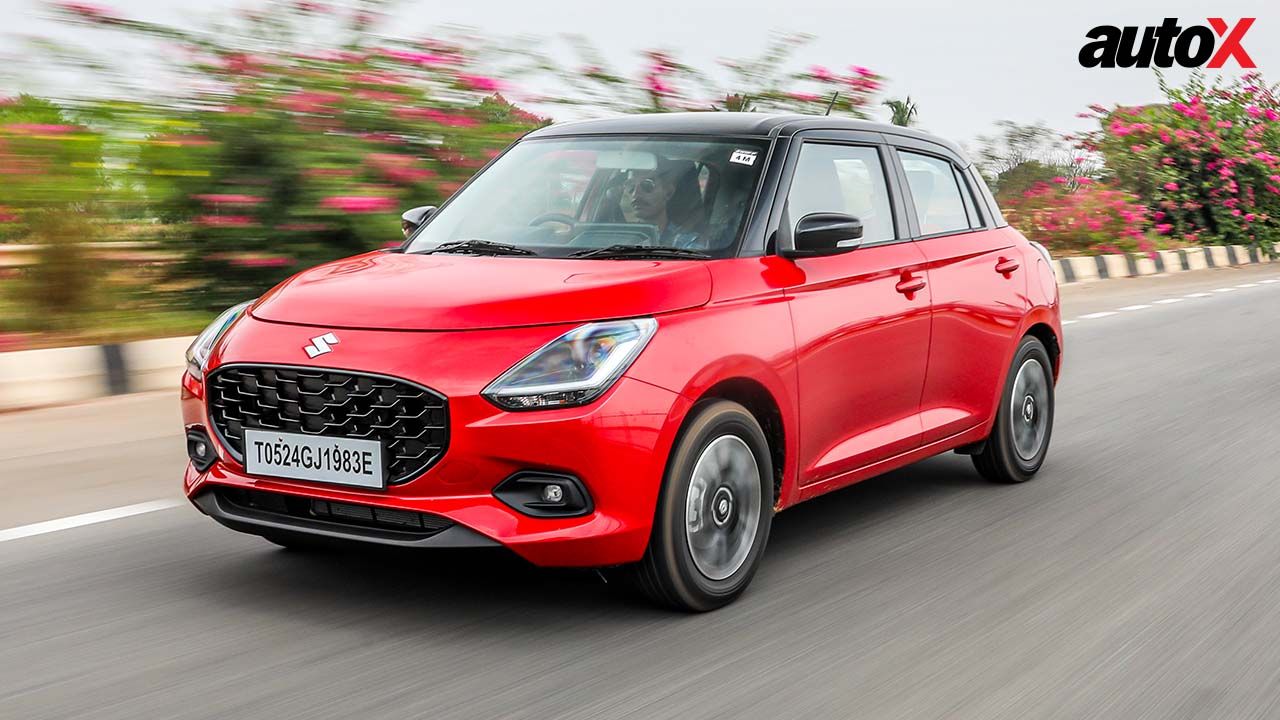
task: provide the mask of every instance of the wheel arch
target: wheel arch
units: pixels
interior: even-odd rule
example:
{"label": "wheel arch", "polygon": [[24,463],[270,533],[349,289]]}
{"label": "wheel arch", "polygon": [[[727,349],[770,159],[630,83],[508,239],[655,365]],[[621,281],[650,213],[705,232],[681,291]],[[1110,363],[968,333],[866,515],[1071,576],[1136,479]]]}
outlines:
{"label": "wheel arch", "polygon": [[1022,337],[1032,336],[1040,340],[1049,355],[1052,366],[1053,377],[1055,385],[1060,373],[1062,349],[1060,340],[1054,329],[1047,322],[1036,322],[1027,328]]}
{"label": "wheel arch", "polygon": [[[698,396],[694,406],[709,400],[726,400],[738,403],[747,409],[760,424],[768,443],[773,473],[773,502],[776,509],[781,501],[788,455],[787,450],[788,435],[781,408],[775,397],[763,383],[751,377],[737,376],[723,379],[710,386]],[[692,418],[693,412],[687,414],[683,426]]]}

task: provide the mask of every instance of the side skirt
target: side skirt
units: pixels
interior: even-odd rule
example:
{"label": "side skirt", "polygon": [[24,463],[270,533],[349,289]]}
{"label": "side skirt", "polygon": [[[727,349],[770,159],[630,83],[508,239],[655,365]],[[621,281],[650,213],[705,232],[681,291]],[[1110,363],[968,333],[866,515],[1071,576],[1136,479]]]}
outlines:
{"label": "side skirt", "polygon": [[812,498],[859,482],[959,447],[982,442],[986,438],[987,430],[984,425],[980,425],[900,454],[801,488],[798,503]]}

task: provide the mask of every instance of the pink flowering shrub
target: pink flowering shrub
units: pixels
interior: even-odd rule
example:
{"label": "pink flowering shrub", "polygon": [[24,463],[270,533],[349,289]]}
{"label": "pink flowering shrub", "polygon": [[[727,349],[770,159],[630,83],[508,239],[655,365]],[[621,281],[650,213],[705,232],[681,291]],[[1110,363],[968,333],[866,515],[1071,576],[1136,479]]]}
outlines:
{"label": "pink flowering shrub", "polygon": [[1004,200],[1002,210],[1009,222],[1030,238],[1043,244],[1056,254],[1090,254],[1152,251],[1156,246],[1147,238],[1148,211],[1139,198],[1127,192],[1083,178],[1077,178],[1074,190],[1064,177],[1062,183],[1039,182],[1015,197]]}
{"label": "pink flowering shrub", "polygon": [[1201,77],[1195,77],[1183,88],[1161,85],[1169,102],[1139,107],[1090,108],[1100,128],[1079,139],[1081,148],[1101,154],[1118,186],[1143,198],[1157,232],[1180,242],[1257,245],[1269,253],[1280,238],[1280,101],[1275,86],[1268,86],[1256,71],[1230,83],[1206,85]]}
{"label": "pink flowering shrub", "polygon": [[[376,3],[335,3],[312,0],[268,0],[205,32],[132,19],[108,7],[77,2],[54,2],[60,17],[71,24],[127,35],[128,42],[173,53],[168,70],[178,75],[165,99],[146,103],[105,99],[95,105],[99,118],[121,136],[115,186],[142,187],[146,214],[181,230],[169,234],[183,257],[172,277],[185,295],[176,301],[214,310],[258,294],[299,268],[386,245],[400,238],[399,211],[415,206],[440,204],[515,138],[550,121],[526,107],[573,105],[579,114],[684,110],[793,110],[821,113],[835,97],[831,112],[863,116],[883,79],[865,66],[794,68],[789,57],[809,39],[800,35],[779,36],[758,59],[725,62],[729,82],[721,85],[665,50],[645,51],[640,69],[628,72],[610,70],[585,46],[581,63],[570,69],[540,49],[545,41],[485,41],[479,38],[395,40],[375,29],[381,18]],[[0,194],[0,222],[18,213]],[[123,74],[105,73],[96,91]],[[58,128],[21,128],[22,132],[58,133]],[[542,90],[537,97],[522,90],[521,84]]]}
{"label": "pink flowering shrub", "polygon": [[[113,118],[117,127],[146,129],[149,135],[137,153],[135,182],[143,184],[154,215],[187,228],[176,241],[185,259],[175,269],[189,300],[212,309],[258,294],[299,268],[382,246],[400,237],[399,212],[417,205],[440,204],[477,169],[512,140],[547,121],[512,104],[499,93],[514,89],[491,72],[482,46],[436,40],[393,42],[370,30],[376,18],[363,9],[309,2],[267,2],[260,10],[241,13],[236,29],[195,32],[127,19],[107,7],[61,4],[62,18],[74,23],[129,34],[135,42],[155,41],[177,53],[172,66],[183,74],[170,101],[133,106]],[[317,50],[315,41],[336,24],[344,25],[348,38],[329,38],[343,49]]]}

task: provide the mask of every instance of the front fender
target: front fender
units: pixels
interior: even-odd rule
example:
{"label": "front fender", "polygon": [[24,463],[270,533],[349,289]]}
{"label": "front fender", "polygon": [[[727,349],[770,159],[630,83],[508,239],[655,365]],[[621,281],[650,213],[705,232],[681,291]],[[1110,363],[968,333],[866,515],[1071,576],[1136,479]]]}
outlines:
{"label": "front fender", "polygon": [[628,371],[627,376],[678,393],[682,400],[674,405],[663,434],[664,446],[673,447],[693,405],[719,384],[731,380],[747,380],[757,385],[770,395],[777,406],[782,420],[784,463],[779,505],[784,507],[795,502],[798,444],[798,417],[794,338],[789,310],[785,301],[760,301],[705,306],[697,310],[661,316],[659,329],[642,355]]}

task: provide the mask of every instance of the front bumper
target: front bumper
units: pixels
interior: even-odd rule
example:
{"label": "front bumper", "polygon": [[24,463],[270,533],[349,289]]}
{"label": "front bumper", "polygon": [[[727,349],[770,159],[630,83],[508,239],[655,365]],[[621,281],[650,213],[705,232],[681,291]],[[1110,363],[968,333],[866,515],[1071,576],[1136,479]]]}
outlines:
{"label": "front bumper", "polygon": [[261,511],[233,502],[222,492],[207,488],[190,499],[197,508],[221,524],[231,529],[252,534],[266,534],[283,531],[341,540],[356,540],[362,542],[400,547],[419,548],[469,548],[498,547],[498,542],[456,523],[434,533],[412,533],[334,522],[316,518],[293,517],[279,513]]}
{"label": "front bumper", "polygon": [[[257,533],[284,530],[386,544],[419,547],[503,545],[536,565],[548,566],[602,566],[632,562],[641,558],[648,541],[665,463],[687,403],[676,393],[624,376],[600,399],[586,407],[528,412],[501,411],[478,395],[481,388],[533,348],[565,331],[559,327],[458,333],[383,333],[375,331],[341,331],[346,348],[360,346],[362,353],[313,362],[311,366],[391,375],[432,387],[449,397],[450,443],[440,460],[421,476],[381,491],[249,475],[212,433],[219,458],[204,473],[188,464],[183,490],[199,510],[234,529]],[[455,524],[449,530],[424,538],[379,535],[332,523],[254,516],[218,500],[217,488],[239,488],[355,505],[381,507],[442,516]],[[533,517],[517,511],[494,496],[493,489],[513,474],[531,470],[567,474],[578,478],[591,494],[592,512],[576,517]],[[267,362],[295,355],[317,329],[263,323],[249,319],[240,323],[209,364]],[[188,375],[183,377],[182,406],[186,428],[209,427],[202,383]],[[477,350],[465,365],[445,364],[459,353],[451,344],[464,342]],[[411,334],[422,344],[410,352],[403,346]],[[289,355],[273,350],[281,345],[295,351]]]}

